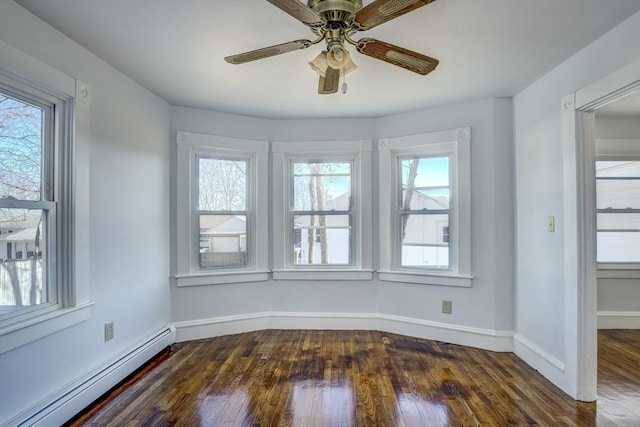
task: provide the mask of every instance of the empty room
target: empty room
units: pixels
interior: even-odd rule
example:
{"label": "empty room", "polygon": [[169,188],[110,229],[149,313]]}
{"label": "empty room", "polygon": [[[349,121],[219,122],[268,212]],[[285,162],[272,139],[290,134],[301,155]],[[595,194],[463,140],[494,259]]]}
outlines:
{"label": "empty room", "polygon": [[640,426],[640,0],[0,0],[0,426],[504,426],[509,425]]}

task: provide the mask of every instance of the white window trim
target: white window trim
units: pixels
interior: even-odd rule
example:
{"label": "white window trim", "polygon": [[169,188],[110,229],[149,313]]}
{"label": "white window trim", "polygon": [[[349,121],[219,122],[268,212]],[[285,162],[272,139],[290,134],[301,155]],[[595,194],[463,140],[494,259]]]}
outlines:
{"label": "white window trim", "polygon": [[[277,280],[312,280],[316,281],[337,280],[369,280],[373,279],[372,251],[371,172],[372,141],[368,140],[350,141],[290,142],[273,142],[272,147],[273,173],[273,228],[284,232],[273,234],[273,278]],[[353,240],[353,261],[351,265],[340,266],[332,265],[294,266],[289,260],[289,244],[292,240],[292,232],[288,225],[288,215],[290,191],[289,161],[293,159],[348,160],[353,162],[352,177],[352,197],[354,209]]]}
{"label": "white window trim", "polygon": [[[470,287],[473,279],[471,272],[471,168],[470,150],[471,128],[460,128],[452,130],[385,139],[379,141],[379,233],[380,243],[379,266],[379,280],[390,281],[445,286]],[[451,269],[447,271],[402,267],[398,265],[397,255],[400,247],[396,217],[398,190],[397,157],[407,155],[430,155],[451,153],[452,178],[451,187],[456,199],[451,201],[451,219],[450,238],[453,243],[450,247],[451,255]]]}
{"label": "white window trim", "polygon": [[[177,182],[176,187],[177,219],[176,223],[177,241],[177,270],[174,276],[178,287],[262,281],[269,279],[268,260],[268,154],[269,146],[268,142],[224,137],[184,132],[179,131],[176,138],[177,150]],[[246,266],[206,270],[199,268],[197,258],[198,237],[194,207],[197,190],[195,186],[195,163],[197,155],[210,156],[235,156],[249,158],[250,167],[248,197],[249,214],[248,225],[249,237],[247,242],[249,261]]]}
{"label": "white window trim", "polygon": [[69,172],[62,174],[58,189],[66,194],[61,202],[63,208],[69,210],[64,223],[58,223],[57,239],[65,242],[63,256],[55,261],[59,277],[57,286],[58,300],[55,304],[46,304],[0,321],[0,354],[7,352],[89,319],[93,303],[89,298],[89,184],[90,180],[89,165],[89,137],[91,90],[89,86],[47,65],[0,41],[0,79],[19,90],[44,92],[62,101],[59,107],[65,109],[65,118],[57,125],[62,126],[63,136],[72,147],[64,152],[60,161]]}

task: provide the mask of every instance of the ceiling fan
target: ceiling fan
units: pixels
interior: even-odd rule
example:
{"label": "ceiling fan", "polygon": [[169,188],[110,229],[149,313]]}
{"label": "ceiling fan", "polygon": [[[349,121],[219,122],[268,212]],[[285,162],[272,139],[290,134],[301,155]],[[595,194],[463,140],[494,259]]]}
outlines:
{"label": "ceiling fan", "polygon": [[[354,33],[367,30],[428,4],[436,0],[375,0],[364,8],[362,0],[308,0],[307,5],[297,0],[266,0],[308,26],[317,37],[315,40],[301,39],[225,57],[226,61],[232,64],[241,64],[310,47],[325,40],[327,49],[308,64],[320,75],[318,94],[329,94],[338,92],[340,77],[358,68],[351,59],[348,51],[345,47],[345,42],[354,46],[358,52],[420,74],[425,75],[433,71],[439,63],[437,59],[397,46],[371,38],[363,38],[357,41],[350,38]],[[343,84],[343,92],[346,92],[346,84]]]}

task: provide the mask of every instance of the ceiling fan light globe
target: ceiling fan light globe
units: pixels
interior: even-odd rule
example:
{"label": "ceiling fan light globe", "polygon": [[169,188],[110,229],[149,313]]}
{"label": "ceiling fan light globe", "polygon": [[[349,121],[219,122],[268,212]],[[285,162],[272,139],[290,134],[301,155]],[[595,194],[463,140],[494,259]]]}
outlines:
{"label": "ceiling fan light globe", "polygon": [[349,51],[338,45],[331,48],[327,55],[327,59],[328,65],[335,69],[342,69],[350,60],[350,56]]}
{"label": "ceiling fan light globe", "polygon": [[328,67],[327,57],[327,53],[328,52],[324,51],[317,55],[314,59],[308,63],[312,70],[322,77],[326,77],[326,71]]}
{"label": "ceiling fan light globe", "polygon": [[340,69],[341,73],[341,77],[353,71],[358,68],[358,67],[349,57],[345,65]]}

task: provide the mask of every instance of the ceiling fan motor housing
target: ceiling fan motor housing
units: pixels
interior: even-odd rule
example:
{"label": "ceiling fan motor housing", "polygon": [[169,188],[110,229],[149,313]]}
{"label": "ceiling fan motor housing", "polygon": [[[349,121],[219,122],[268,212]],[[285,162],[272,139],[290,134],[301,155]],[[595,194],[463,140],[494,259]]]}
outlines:
{"label": "ceiling fan motor housing", "polygon": [[362,0],[308,0],[307,6],[323,17],[328,22],[345,22],[348,17],[352,15],[363,7]]}

